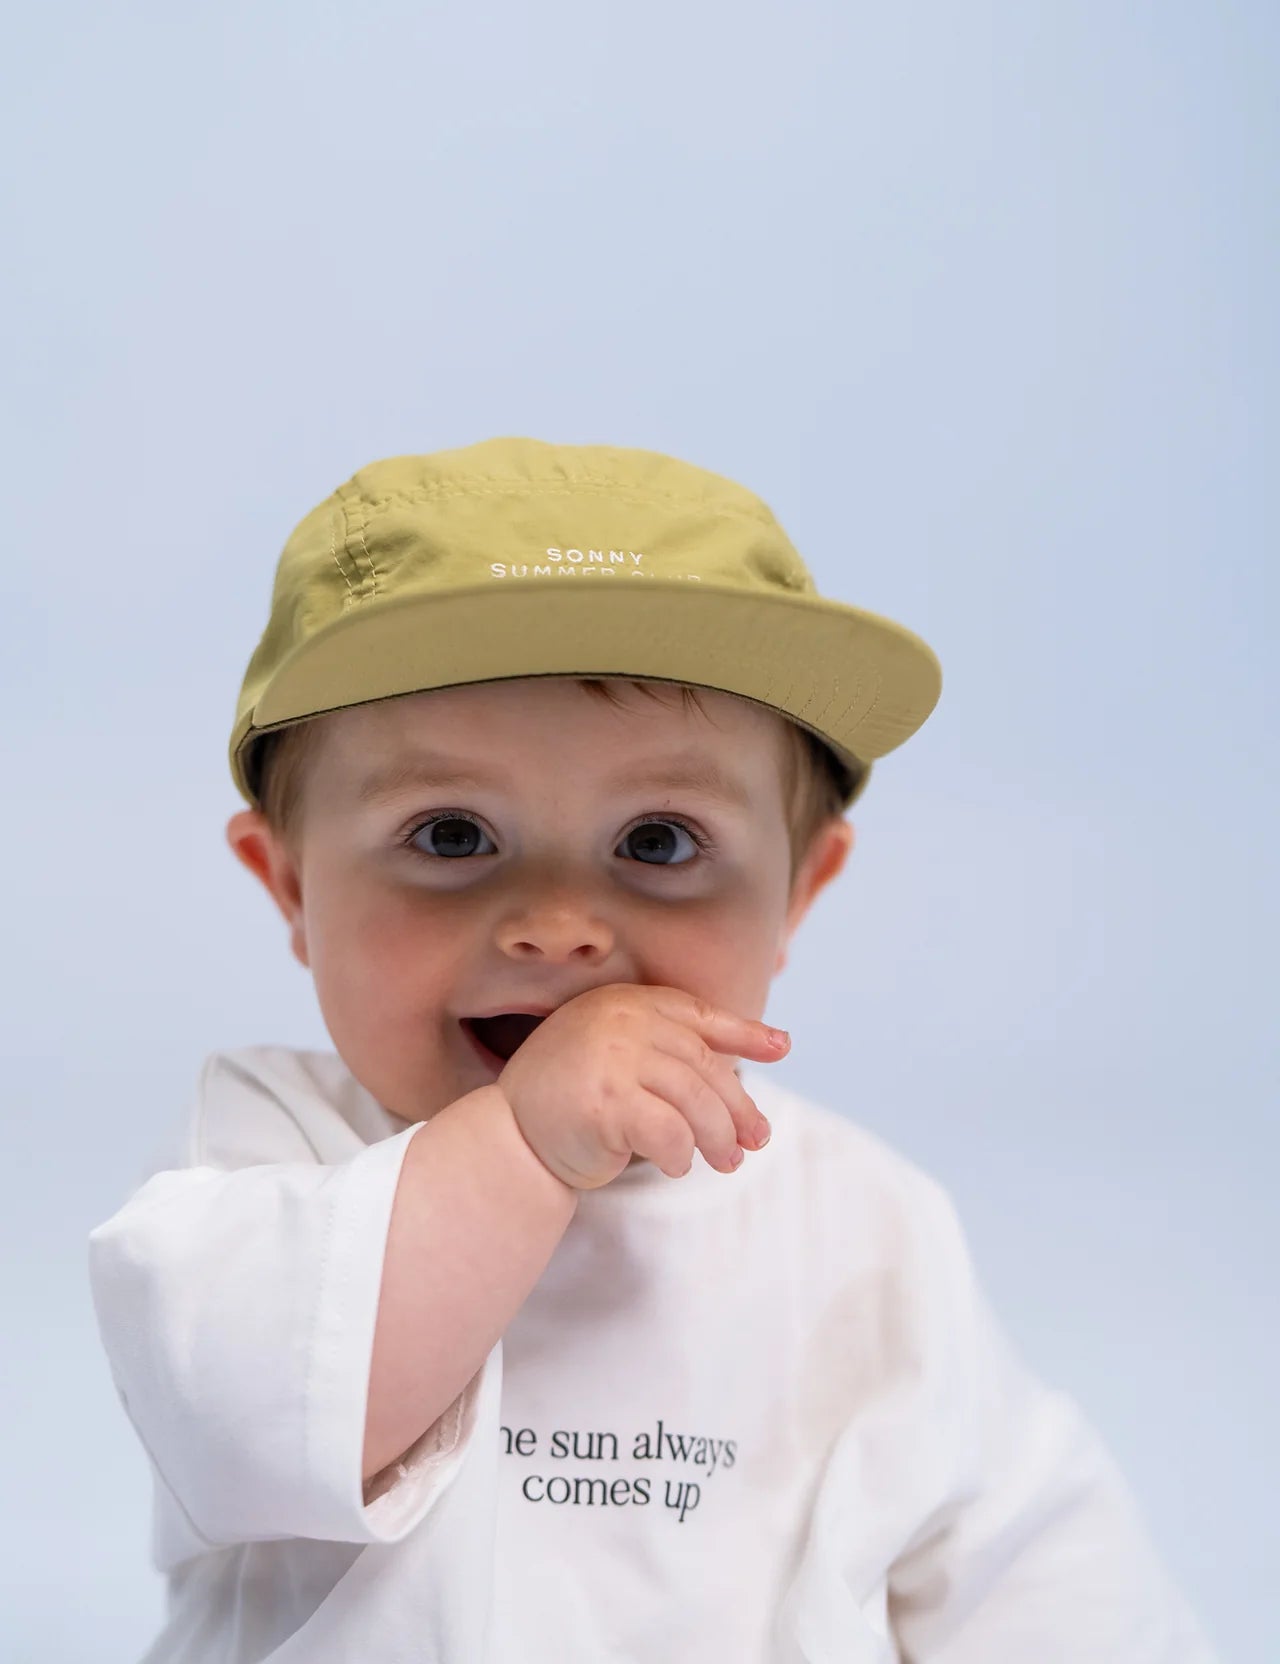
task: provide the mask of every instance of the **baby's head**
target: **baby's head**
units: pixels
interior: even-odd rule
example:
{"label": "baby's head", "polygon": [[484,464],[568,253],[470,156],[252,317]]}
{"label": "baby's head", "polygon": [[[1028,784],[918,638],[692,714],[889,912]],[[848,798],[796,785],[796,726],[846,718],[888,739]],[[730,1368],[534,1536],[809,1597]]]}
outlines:
{"label": "baby's head", "polygon": [[265,736],[257,763],[259,807],[235,814],[226,831],[235,854],[262,880],[288,923],[293,953],[311,970],[326,1027],[346,1066],[381,1105],[406,1121],[420,1120],[495,1076],[461,1022],[472,1015],[553,1008],[600,983],[625,982],[678,987],[744,1017],[763,1018],[772,977],[784,966],[789,940],[818,891],[838,873],[853,842],[839,764],[818,740],[775,710],[720,690],[678,684],[551,675],[508,679],[407,694],[330,712]]}
{"label": "baby's head", "polygon": [[854,835],[844,815],[866,785],[872,764],[917,730],[939,697],[940,669],[928,645],[893,621],[824,597],[766,503],[734,481],[658,452],[508,438],[426,455],[389,458],[362,469],[295,526],[277,565],[270,617],[242,684],[230,749],[231,772],[248,807],[227,826],[233,851],[265,884],[288,922],[294,954],[311,970],[330,1038],[354,1076],[387,1110],[409,1122],[427,1118],[498,1072],[462,1021],[503,1011],[546,1011],[604,983],[672,985],[744,1018],[759,1019],[800,918],[844,863]]}

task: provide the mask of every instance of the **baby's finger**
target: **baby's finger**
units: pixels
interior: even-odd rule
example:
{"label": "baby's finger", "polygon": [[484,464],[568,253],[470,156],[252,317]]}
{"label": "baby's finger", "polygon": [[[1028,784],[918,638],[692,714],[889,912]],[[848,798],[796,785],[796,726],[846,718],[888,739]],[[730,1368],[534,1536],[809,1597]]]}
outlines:
{"label": "baby's finger", "polygon": [[710,1165],[724,1172],[732,1172],[741,1162],[738,1114],[742,1114],[738,1099],[747,1095],[710,1078],[695,1065],[672,1053],[654,1048],[644,1060],[638,1083],[648,1091],[667,1101],[686,1120],[692,1131],[696,1145]]}
{"label": "baby's finger", "polygon": [[623,1134],[634,1153],[651,1161],[668,1177],[682,1177],[690,1171],[696,1144],[694,1132],[688,1121],[666,1097],[637,1085],[635,1097],[623,1119]]}
{"label": "baby's finger", "polygon": [[660,1021],[653,1034],[654,1055],[667,1054],[679,1059],[711,1084],[720,1096],[733,1122],[736,1143],[743,1148],[759,1149],[768,1141],[769,1126],[733,1069],[730,1058],[715,1052],[703,1038],[686,1024],[678,1021]]}
{"label": "baby's finger", "polygon": [[754,1019],[743,1017],[715,1006],[707,1001],[679,990],[668,990],[677,997],[672,1001],[659,1001],[659,1008],[663,1015],[692,1027],[712,1050],[758,1061],[776,1061],[789,1051],[790,1037],[786,1032]]}
{"label": "baby's finger", "polygon": [[743,1086],[735,1073],[731,1079],[736,1090],[734,1116],[739,1142],[743,1147],[755,1150],[762,1149],[772,1135],[770,1124]]}

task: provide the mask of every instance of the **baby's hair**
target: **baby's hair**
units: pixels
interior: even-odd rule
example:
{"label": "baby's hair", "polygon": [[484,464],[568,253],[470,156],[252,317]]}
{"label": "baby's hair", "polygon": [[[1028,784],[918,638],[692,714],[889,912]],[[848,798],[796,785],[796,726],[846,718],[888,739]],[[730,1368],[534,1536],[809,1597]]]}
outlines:
{"label": "baby's hair", "polygon": [[[779,714],[785,728],[782,782],[790,845],[790,886],[819,829],[831,819],[841,817],[850,775],[836,755],[811,732]],[[298,832],[305,768],[315,749],[320,731],[319,720],[309,719],[266,733],[254,745],[246,761],[246,775],[257,796],[265,820],[287,842]],[[684,703],[707,715],[696,685],[628,680],[629,687],[655,700],[674,689],[682,695]],[[614,688],[599,678],[577,678],[578,685],[592,694],[621,706]]]}

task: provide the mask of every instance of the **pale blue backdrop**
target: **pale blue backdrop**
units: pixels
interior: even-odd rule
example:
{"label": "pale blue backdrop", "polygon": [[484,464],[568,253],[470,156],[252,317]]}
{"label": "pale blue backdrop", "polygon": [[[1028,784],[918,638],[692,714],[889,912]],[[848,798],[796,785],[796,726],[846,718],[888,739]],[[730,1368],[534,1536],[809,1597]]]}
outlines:
{"label": "pale blue backdrop", "polygon": [[1280,13],[1271,4],[857,3],[424,6],[304,4],[29,6],[5,25],[4,124],[6,932],[4,1070],[3,1656],[26,1661],[136,1660],[159,1620],[162,1587],[147,1563],[149,1480],[100,1353],[86,1277],[86,1232],[120,1205],[212,1049],[261,1041],[327,1045],[307,977],[287,953],[281,921],[222,841],[236,798],[223,761],[239,680],[265,618],[274,559],[293,522],[367,460],[509,433],[664,449],[745,482],[775,508],[827,594],[900,618],[937,648],[946,676],[941,706],[921,734],[877,770],[849,868],[804,929],[769,1010],[795,1039],[779,1077],[882,1133],[952,1190],[996,1306],[1042,1375],[1074,1392],[1122,1461],[1159,1547],[1227,1658],[1276,1658],[1276,1161],[1275,610]]}

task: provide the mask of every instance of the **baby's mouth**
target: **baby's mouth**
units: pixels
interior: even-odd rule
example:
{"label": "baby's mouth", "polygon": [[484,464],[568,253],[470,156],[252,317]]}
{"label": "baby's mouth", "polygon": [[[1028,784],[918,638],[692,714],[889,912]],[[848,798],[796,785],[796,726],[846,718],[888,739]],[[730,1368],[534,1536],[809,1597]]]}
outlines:
{"label": "baby's mouth", "polygon": [[499,1065],[505,1064],[533,1030],[544,1020],[543,1016],[528,1013],[510,1012],[487,1017],[461,1018],[461,1025],[490,1058]]}

